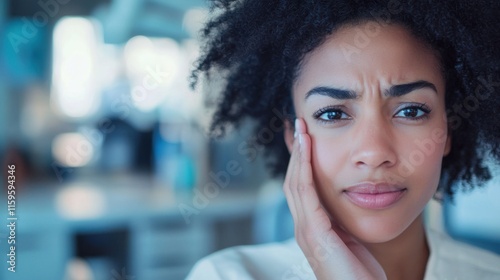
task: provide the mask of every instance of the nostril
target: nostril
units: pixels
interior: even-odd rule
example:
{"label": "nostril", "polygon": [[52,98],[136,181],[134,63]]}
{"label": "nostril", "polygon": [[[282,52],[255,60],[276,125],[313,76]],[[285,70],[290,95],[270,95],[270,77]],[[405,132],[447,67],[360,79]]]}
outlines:
{"label": "nostril", "polygon": [[390,152],[365,152],[357,155],[355,161],[354,159],[355,164],[359,167],[365,166],[374,168],[383,166],[388,167],[393,166],[396,162],[396,157],[394,153]]}

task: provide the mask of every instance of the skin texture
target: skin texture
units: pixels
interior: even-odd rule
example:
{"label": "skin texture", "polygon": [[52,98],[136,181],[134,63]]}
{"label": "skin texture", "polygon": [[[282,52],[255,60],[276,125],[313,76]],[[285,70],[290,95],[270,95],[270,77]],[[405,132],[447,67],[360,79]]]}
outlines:
{"label": "skin texture", "polygon": [[[353,52],[346,52],[346,44],[354,45],[359,29],[365,29],[367,22],[356,25],[345,26],[328,37],[325,42],[305,57],[293,89],[293,100],[298,120],[295,130],[288,122],[284,140],[292,155],[288,169],[284,187],[288,202],[295,221],[297,241],[306,255],[313,256],[323,240],[330,240],[330,246],[340,247],[334,258],[314,264],[309,261],[319,279],[331,279],[348,275],[378,279],[422,279],[429,254],[423,227],[421,214],[425,206],[435,193],[439,180],[442,158],[450,152],[451,140],[448,136],[444,97],[445,93],[444,82],[439,60],[435,53],[400,25],[386,25],[381,27],[376,35],[369,38],[369,42]],[[353,204],[343,191],[348,187],[362,182],[389,183],[406,189],[398,202],[384,209],[366,209]],[[337,99],[321,94],[308,94],[313,88],[328,87],[350,91],[358,97],[354,99]],[[404,95],[390,97],[386,94],[392,86],[423,81],[430,86],[417,88]],[[428,116],[418,120],[411,117]],[[345,261],[344,265],[339,265],[339,259]],[[302,140],[301,145],[296,144],[298,138]],[[317,111],[329,107],[329,111]],[[380,265],[385,273],[381,273]]]}

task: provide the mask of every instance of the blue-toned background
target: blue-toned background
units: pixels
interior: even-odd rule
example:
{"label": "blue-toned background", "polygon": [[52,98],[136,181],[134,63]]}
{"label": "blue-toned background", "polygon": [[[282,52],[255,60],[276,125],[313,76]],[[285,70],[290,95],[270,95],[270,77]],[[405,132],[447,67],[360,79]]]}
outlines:
{"label": "blue-toned background", "polygon": [[[218,141],[205,136],[210,114],[203,105],[215,103],[217,97],[201,94],[214,86],[202,82],[196,90],[190,89],[188,76],[199,53],[198,31],[207,17],[207,5],[201,0],[0,0],[0,157],[1,161],[0,228],[0,279],[114,279],[183,279],[197,260],[215,251],[231,246],[285,240],[293,235],[293,225],[281,189],[281,180],[270,180],[256,138],[251,132],[252,123],[243,123],[241,131],[230,132],[227,138]],[[496,179],[487,189],[458,197],[455,206],[432,203],[426,214],[428,224],[439,230],[446,230],[458,238],[500,253],[500,206],[496,201],[500,194],[500,183]],[[13,164],[15,171],[15,273],[8,271],[10,257],[7,198],[8,184],[8,166]],[[281,137],[279,130],[271,137]]]}

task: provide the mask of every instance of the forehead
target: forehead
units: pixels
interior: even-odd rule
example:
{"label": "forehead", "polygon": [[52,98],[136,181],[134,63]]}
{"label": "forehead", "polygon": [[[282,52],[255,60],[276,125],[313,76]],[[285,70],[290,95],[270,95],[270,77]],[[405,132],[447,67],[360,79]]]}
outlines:
{"label": "forehead", "polygon": [[394,24],[390,25],[383,25],[373,22],[367,22],[359,24],[344,26],[327,37],[321,45],[304,57],[293,89],[298,90],[311,84],[333,85],[362,91],[360,83],[364,84],[375,82],[381,86],[409,82],[417,80],[428,80],[436,83],[440,92],[442,76],[439,60],[436,52],[402,26]]}

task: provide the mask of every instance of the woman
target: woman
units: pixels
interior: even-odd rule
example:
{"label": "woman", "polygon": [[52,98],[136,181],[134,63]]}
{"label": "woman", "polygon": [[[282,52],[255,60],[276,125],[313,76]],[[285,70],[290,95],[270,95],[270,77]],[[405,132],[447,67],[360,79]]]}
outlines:
{"label": "woman", "polygon": [[224,72],[226,81],[211,130],[222,133],[227,124],[237,125],[244,117],[257,120],[256,132],[270,126],[277,112],[285,112],[287,117],[283,122],[284,142],[280,136],[262,143],[268,150],[276,175],[285,174],[284,190],[295,225],[295,239],[286,243],[235,248],[217,253],[199,262],[190,275],[192,279],[500,279],[500,257],[460,243],[424,228],[422,212],[428,201],[437,194],[451,197],[456,190],[480,185],[492,178],[484,159],[500,160],[500,126],[495,119],[500,107],[500,65],[498,24],[493,11],[500,11],[495,1],[482,1],[469,4],[464,1],[403,1],[216,1],[215,6],[222,9],[222,13],[208,24],[204,34],[209,41],[194,76],[215,71]]}

